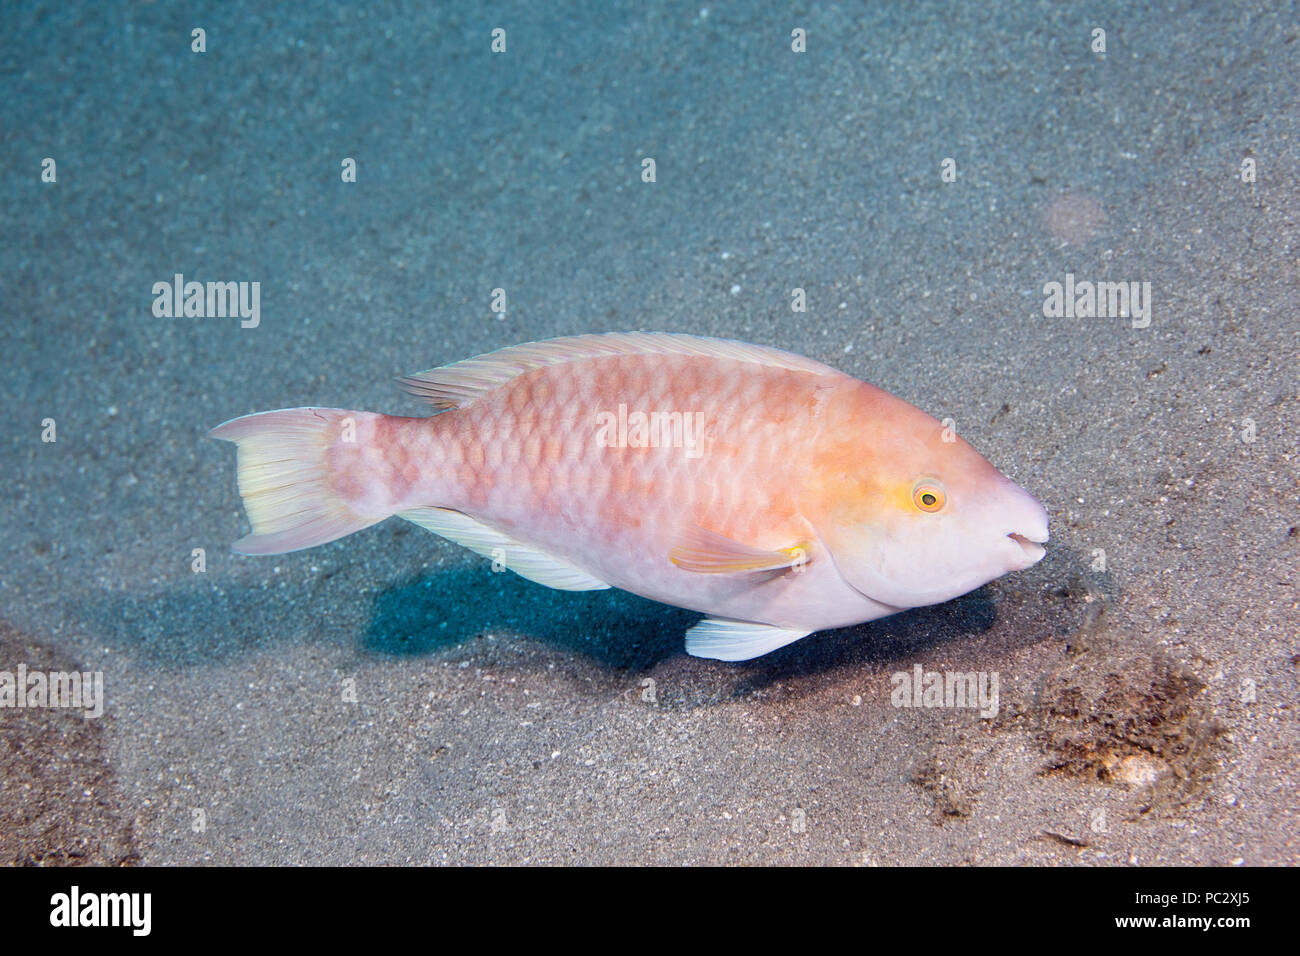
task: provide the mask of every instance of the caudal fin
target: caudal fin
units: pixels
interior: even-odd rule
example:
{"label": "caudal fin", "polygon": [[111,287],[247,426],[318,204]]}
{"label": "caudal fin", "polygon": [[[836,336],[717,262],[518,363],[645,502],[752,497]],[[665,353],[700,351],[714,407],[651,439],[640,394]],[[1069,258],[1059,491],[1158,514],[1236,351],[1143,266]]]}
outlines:
{"label": "caudal fin", "polygon": [[338,409],[305,407],[259,413],[233,419],[210,431],[209,436],[238,444],[238,485],[253,532],[234,543],[233,550],[247,554],[264,555],[289,552],[320,545],[362,529],[388,516],[359,514],[331,487],[327,450],[343,438],[345,428],[355,428],[355,420],[370,415]]}

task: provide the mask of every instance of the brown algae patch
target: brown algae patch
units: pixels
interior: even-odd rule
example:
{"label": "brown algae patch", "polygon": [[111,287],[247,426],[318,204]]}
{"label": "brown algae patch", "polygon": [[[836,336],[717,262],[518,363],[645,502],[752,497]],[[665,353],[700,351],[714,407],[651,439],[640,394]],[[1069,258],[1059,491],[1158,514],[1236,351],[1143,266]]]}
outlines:
{"label": "brown algae patch", "polygon": [[1020,716],[1029,721],[1036,744],[1048,759],[1044,774],[1061,774],[1134,790],[1132,816],[1183,806],[1202,793],[1206,782],[1218,765],[1217,752],[1223,730],[1204,696],[1205,683],[1157,647],[1141,647],[1102,633],[1095,626],[1084,629],[1071,643],[1062,662],[1043,677],[1028,712]]}
{"label": "brown algae patch", "polygon": [[1108,598],[1082,585],[1066,596],[1087,596],[1083,619],[1073,630],[1061,656],[1042,671],[1023,697],[1003,696],[998,717],[973,723],[951,714],[944,733],[935,736],[911,766],[907,777],[929,804],[936,824],[941,826],[969,821],[989,789],[997,806],[1021,800],[1028,780],[1015,778],[1015,765],[1040,779],[1054,796],[1042,795],[1048,803],[1062,796],[1048,781],[1069,782],[1074,786],[1102,785],[1126,794],[1124,816],[1131,821],[1180,809],[1201,796],[1220,763],[1224,730],[1205,695],[1206,683],[1158,646],[1106,631]]}
{"label": "brown algae patch", "polygon": [[936,813],[935,822],[940,825],[969,817],[973,807],[973,797],[950,771],[942,757],[932,753],[924,756],[913,766],[909,780],[932,801]]}

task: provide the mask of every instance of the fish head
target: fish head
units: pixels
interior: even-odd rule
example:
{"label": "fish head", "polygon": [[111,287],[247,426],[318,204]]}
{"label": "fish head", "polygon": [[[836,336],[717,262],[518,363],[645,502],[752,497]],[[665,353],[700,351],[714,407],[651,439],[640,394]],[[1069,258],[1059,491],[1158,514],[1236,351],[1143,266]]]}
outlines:
{"label": "fish head", "polygon": [[830,443],[828,452],[816,461],[811,483],[813,523],[842,577],[852,588],[879,603],[900,609],[939,603],[963,594],[1007,573],[1030,567],[1044,557],[1048,533],[1048,515],[1036,498],[1005,476],[951,428],[895,397],[871,388],[869,409],[846,422],[848,437]]}

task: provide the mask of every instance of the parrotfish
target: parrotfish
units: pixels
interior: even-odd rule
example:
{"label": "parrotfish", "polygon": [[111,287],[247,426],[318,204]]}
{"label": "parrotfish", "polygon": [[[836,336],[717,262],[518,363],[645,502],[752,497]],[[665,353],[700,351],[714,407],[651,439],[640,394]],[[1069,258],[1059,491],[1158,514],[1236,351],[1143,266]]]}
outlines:
{"label": "parrotfish", "polygon": [[895,396],[814,360],[773,348],[681,334],[638,332],[582,335],[514,346],[424,372],[401,381],[433,408],[429,417],[403,417],[333,408],[303,407],[247,415],[222,424],[210,434],[238,445],[238,487],[253,531],[235,543],[235,551],[262,556],[314,547],[398,515],[548,587],[574,591],[614,587],[707,615],[685,633],[691,655],[730,661],[753,659],[820,630],[859,624],[910,608],[944,602],[1043,558],[1048,516],[1036,499],[1001,473],[950,427]]}

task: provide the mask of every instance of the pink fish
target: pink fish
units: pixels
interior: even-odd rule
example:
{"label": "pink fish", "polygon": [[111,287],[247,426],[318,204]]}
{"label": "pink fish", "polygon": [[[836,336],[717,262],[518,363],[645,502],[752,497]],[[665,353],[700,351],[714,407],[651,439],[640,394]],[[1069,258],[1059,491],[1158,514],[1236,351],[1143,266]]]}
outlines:
{"label": "pink fish", "polygon": [[247,554],[275,554],[319,545],[397,515],[473,550],[533,581],[568,591],[615,587],[708,615],[686,633],[686,650],[693,655],[732,661],[757,657],[816,631],[873,620],[907,608],[943,602],[1043,558],[1048,516],[1038,502],[938,421],[895,396],[810,359],[775,349],[683,334],[614,332],[517,345],[404,379],[409,390],[427,400],[437,414],[422,419],[308,406],[235,418],[210,433],[238,444],[238,484],[253,531],[233,546]]}

